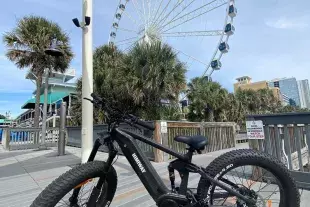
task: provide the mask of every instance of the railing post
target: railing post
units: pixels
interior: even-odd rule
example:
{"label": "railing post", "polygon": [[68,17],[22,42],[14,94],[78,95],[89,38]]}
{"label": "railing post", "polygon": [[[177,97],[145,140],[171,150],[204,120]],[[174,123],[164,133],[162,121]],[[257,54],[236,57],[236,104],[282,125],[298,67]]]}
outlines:
{"label": "railing post", "polygon": [[291,141],[290,135],[288,130],[288,126],[286,125],[284,125],[284,141],[286,148],[285,146],[287,157],[288,155],[288,166],[290,170],[293,170],[292,159]]}
{"label": "railing post", "polygon": [[[163,145],[164,146],[168,147],[168,133],[162,133],[162,121],[156,121],[155,123],[154,140],[158,143]],[[169,155],[160,150],[155,148],[154,151],[155,162],[161,162],[168,161],[169,157]],[[167,127],[168,129],[168,126]]]}
{"label": "railing post", "polygon": [[66,118],[66,102],[62,102],[60,110],[60,125],[59,130],[58,147],[58,155],[60,156],[65,154],[65,136],[66,130],[65,132]]}
{"label": "railing post", "polygon": [[310,157],[310,125],[306,124],[305,123],[306,136],[306,140],[308,148],[308,167],[310,167],[309,159]]}
{"label": "railing post", "polygon": [[[154,139],[158,144],[162,144],[162,139],[160,125],[160,121],[155,121]],[[156,148],[154,150],[154,154],[155,162],[163,162],[164,160],[164,156],[163,151],[160,150]]]}
{"label": "railing post", "polygon": [[272,155],[272,151],[271,142],[270,133],[269,126],[268,124],[264,126],[265,141],[264,146],[265,144],[265,152],[270,153],[268,154]]}
{"label": "railing post", "polygon": [[279,129],[277,124],[274,125],[275,140],[276,154],[275,154],[278,159],[281,160],[282,156],[281,155],[282,148],[281,147],[281,141]]}
{"label": "railing post", "polygon": [[299,170],[303,172],[304,171],[302,159],[301,146],[301,136],[300,129],[297,124],[294,124],[294,134],[296,143],[298,158],[299,166]]}
{"label": "railing post", "polygon": [[202,136],[206,136],[205,133],[205,127],[204,122],[200,122],[200,124],[198,125],[200,125],[199,129],[201,137]]}
{"label": "railing post", "polygon": [[10,141],[10,128],[4,128],[3,131],[2,136],[2,140],[3,146],[5,150],[10,150],[10,145],[9,147]]}

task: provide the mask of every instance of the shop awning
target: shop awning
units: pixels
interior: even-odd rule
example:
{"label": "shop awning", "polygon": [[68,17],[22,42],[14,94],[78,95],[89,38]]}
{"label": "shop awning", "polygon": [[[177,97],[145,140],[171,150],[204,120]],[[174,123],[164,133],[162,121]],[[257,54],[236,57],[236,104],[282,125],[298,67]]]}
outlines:
{"label": "shop awning", "polygon": [[[68,92],[51,92],[49,93],[48,94],[48,104],[52,104],[57,102],[65,97],[69,96],[70,93]],[[34,109],[35,107],[35,98],[33,98],[29,100],[20,108],[25,109]],[[44,95],[43,93],[40,97],[40,104],[43,104],[44,102]]]}

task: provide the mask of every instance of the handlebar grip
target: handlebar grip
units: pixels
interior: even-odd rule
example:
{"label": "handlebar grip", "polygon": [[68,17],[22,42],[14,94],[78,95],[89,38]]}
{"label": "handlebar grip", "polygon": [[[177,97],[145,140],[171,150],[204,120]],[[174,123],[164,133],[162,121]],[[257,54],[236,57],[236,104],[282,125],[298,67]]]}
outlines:
{"label": "handlebar grip", "polygon": [[154,131],[155,129],[154,125],[152,123],[148,123],[144,121],[138,119],[136,122],[136,124],[137,124],[147,129]]}

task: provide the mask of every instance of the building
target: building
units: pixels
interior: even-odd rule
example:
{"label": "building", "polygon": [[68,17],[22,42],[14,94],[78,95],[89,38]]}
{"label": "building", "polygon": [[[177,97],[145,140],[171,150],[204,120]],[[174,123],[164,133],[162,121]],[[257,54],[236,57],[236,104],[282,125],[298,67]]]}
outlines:
{"label": "building", "polygon": [[237,78],[237,83],[234,84],[234,92],[235,92],[240,88],[241,90],[245,90],[249,89],[257,91],[257,90],[262,89],[268,89],[272,90],[273,94],[276,98],[282,102],[282,95],[280,89],[275,87],[271,87],[268,83],[269,82],[265,81],[252,82],[252,79],[248,76],[242,76],[244,77]]}
{"label": "building", "polygon": [[280,89],[281,93],[285,94],[286,95],[291,99],[293,99],[290,101],[291,105],[301,106],[299,92],[298,88],[298,84],[296,78],[292,77],[293,78],[289,78],[275,79],[268,82],[270,83],[268,83],[270,87],[275,87]]}
{"label": "building", "polygon": [[303,80],[299,80],[298,83],[298,88],[300,100],[300,107],[302,108],[306,108],[310,109],[310,96],[309,83],[307,79]]}
{"label": "building", "polygon": [[[69,83],[75,76],[75,69],[70,69],[63,73],[55,72],[51,72],[51,75],[48,80],[48,104],[47,109],[48,115],[47,119],[48,123],[48,127],[52,121],[55,126],[55,119],[59,118],[60,112],[60,106],[62,102],[67,102],[67,115],[70,116],[70,111],[71,107],[72,97],[74,97],[76,93],[76,83]],[[27,110],[19,115],[16,120],[18,126],[26,127],[30,127],[34,124],[34,120],[35,98],[36,90],[33,91],[33,96],[23,104],[21,108]],[[44,95],[45,81],[43,77],[42,87],[38,90],[40,90],[40,108],[41,112],[40,117],[41,122],[43,115],[42,111],[44,102]],[[26,74],[26,79],[34,81],[36,77],[30,72]]]}
{"label": "building", "polygon": [[281,94],[282,96],[282,102],[284,106],[291,105],[292,99],[290,99],[287,95],[283,94]]}
{"label": "building", "polygon": [[15,126],[16,124],[16,122],[14,120],[10,119],[0,119],[0,129],[2,127]]}

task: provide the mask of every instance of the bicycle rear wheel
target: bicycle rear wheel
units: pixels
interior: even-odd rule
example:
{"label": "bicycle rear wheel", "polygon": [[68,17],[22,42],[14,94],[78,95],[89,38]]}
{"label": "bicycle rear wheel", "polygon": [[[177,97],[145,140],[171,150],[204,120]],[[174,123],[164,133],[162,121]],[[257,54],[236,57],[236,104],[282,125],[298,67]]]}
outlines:
{"label": "bicycle rear wheel", "polygon": [[[66,206],[71,206],[78,207],[87,205],[88,198],[97,182],[104,174],[104,167],[106,163],[102,161],[92,161],[94,162],[89,162],[76,167],[68,171],[59,177],[44,189],[34,201],[30,207],[43,207]],[[105,206],[112,201],[116,190],[117,184],[117,177],[116,172],[113,166],[111,166],[109,171],[103,184],[99,194],[96,200],[96,206]],[[74,189],[80,188],[76,204],[72,205],[69,200],[72,195]],[[95,184],[92,186],[89,184]]]}
{"label": "bicycle rear wheel", "polygon": [[[217,180],[236,190],[240,193],[257,201],[255,207],[300,207],[300,196],[294,181],[286,167],[278,160],[267,154],[249,149],[242,149],[240,150],[236,150],[223,154],[212,162],[206,169],[209,174]],[[198,185],[197,192],[197,198],[210,206],[228,206],[239,207],[248,206],[241,200],[231,195],[226,191],[214,185],[206,179],[201,178]]]}

